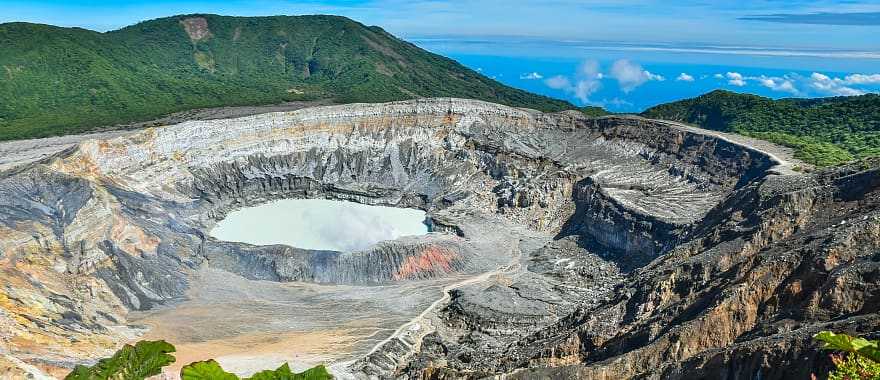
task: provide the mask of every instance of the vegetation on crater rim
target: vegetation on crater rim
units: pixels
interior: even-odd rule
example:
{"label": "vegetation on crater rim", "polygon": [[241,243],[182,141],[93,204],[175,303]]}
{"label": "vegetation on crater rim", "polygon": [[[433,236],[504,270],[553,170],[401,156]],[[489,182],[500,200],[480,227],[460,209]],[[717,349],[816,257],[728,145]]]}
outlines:
{"label": "vegetation on crater rim", "polygon": [[862,158],[880,155],[880,95],[872,94],[858,96],[806,99],[786,99],[774,100],[760,96],[717,90],[698,97],[655,106],[642,113],[645,117],[670,120],[694,124],[706,129],[743,134],[794,148],[796,158],[818,166],[834,165]]}

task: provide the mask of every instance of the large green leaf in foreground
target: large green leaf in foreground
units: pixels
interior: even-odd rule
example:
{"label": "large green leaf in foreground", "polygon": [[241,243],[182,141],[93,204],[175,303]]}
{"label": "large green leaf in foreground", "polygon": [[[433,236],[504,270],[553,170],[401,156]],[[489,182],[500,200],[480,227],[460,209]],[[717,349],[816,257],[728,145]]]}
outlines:
{"label": "large green leaf in foreground", "polygon": [[219,363],[214,360],[209,360],[192,363],[182,368],[181,373],[182,380],[240,380],[237,376],[223,370]]}
{"label": "large green leaf in foreground", "polygon": [[828,331],[822,331],[814,336],[815,339],[824,343],[822,349],[830,350],[841,351],[860,355],[875,362],[880,363],[880,342],[868,340],[860,337],[854,337],[844,334],[838,334]]}
{"label": "large green leaf in foreground", "polygon": [[147,377],[158,375],[163,367],[176,361],[175,357],[169,354],[176,351],[174,346],[164,341],[141,341],[134,345],[126,345],[110,358],[102,359],[92,367],[79,365],[64,379],[69,380],[141,380]]}
{"label": "large green leaf in foreground", "polygon": [[[301,373],[293,373],[287,363],[275,370],[267,370],[259,372],[244,380],[327,380],[332,378],[323,365],[318,366],[307,370]],[[239,377],[223,370],[219,363],[214,360],[193,363],[181,369],[181,380],[239,380]]]}

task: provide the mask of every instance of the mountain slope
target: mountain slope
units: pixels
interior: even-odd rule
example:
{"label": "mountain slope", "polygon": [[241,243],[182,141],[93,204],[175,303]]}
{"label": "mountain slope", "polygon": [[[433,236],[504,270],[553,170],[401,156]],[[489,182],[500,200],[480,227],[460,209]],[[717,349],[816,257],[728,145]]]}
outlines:
{"label": "mountain slope", "polygon": [[333,16],[232,17],[210,15],[188,15],[152,20],[107,33],[100,33],[82,29],[20,23],[0,24],[0,140],[40,137],[85,131],[100,126],[148,119],[173,112],[191,108],[274,103],[287,101],[331,98],[339,102],[379,102],[412,98],[447,96],[480,99],[511,105],[553,111],[576,108],[569,103],[505,86],[451,60],[428,52],[394,37],[378,27],[368,27],[346,18]]}
{"label": "mountain slope", "polygon": [[795,148],[797,158],[820,166],[833,165],[859,158],[880,155],[880,95],[873,94],[858,96],[809,99],[786,99],[774,100],[760,96],[717,90],[698,97],[656,106],[644,111],[641,116],[690,123],[708,129],[738,133],[767,140]]}

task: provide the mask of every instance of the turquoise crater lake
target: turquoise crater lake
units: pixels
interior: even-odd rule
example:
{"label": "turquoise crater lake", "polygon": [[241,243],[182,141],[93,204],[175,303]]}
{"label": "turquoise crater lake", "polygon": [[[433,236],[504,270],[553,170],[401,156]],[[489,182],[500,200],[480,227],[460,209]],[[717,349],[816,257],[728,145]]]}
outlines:
{"label": "turquoise crater lake", "polygon": [[424,222],[426,213],[420,210],[359,204],[352,202],[315,199],[286,199],[231,212],[211,230],[211,236],[221,240],[247,243],[257,245],[283,244],[299,248],[319,250],[330,250],[348,252],[363,250],[381,241],[392,240],[402,236],[421,235],[428,233],[428,227]]}

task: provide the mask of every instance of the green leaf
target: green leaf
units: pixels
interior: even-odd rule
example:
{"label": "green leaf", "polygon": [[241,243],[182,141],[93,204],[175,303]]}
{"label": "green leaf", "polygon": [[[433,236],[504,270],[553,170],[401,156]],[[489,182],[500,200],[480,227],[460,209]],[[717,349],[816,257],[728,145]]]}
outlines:
{"label": "green leaf", "polygon": [[294,373],[290,370],[289,365],[286,363],[282,365],[282,366],[275,370],[267,370],[259,372],[255,374],[247,380],[286,380],[293,379]]}
{"label": "green leaf", "polygon": [[828,350],[833,350],[849,352],[855,352],[852,342],[853,338],[845,334],[836,334],[830,331],[822,331],[814,336],[814,339],[819,340],[825,344],[821,348]]}
{"label": "green leaf", "polygon": [[157,375],[161,372],[161,368],[175,362],[175,358],[168,353],[176,352],[174,346],[164,341],[142,341],[133,346],[126,345],[111,357],[99,360],[94,366],[90,367],[79,365],[64,379],[69,380],[142,380],[148,377]]}
{"label": "green leaf", "polygon": [[233,374],[224,371],[217,361],[213,360],[210,360],[192,363],[186,366],[181,369],[181,380],[239,380],[239,377]]}
{"label": "green leaf", "polygon": [[[293,373],[287,363],[275,370],[265,370],[257,373],[245,380],[328,380],[333,378],[322,364],[301,373]],[[239,380],[238,376],[224,371],[217,361],[213,360],[196,362],[186,366],[181,370],[181,380]]]}
{"label": "green leaf", "polygon": [[319,365],[303,372],[298,374],[294,379],[299,380],[321,380],[332,379],[333,377],[327,370],[323,365]]}
{"label": "green leaf", "polygon": [[880,343],[877,341],[872,341],[859,337],[854,337],[844,334],[838,334],[828,331],[822,331],[814,336],[815,339],[824,342],[823,349],[841,351],[857,354],[862,356],[875,362],[880,363]]}
{"label": "green leaf", "polygon": [[879,364],[880,364],[880,345],[877,341],[873,341],[874,344],[871,346],[866,346],[857,350],[858,354],[863,356]]}
{"label": "green leaf", "polygon": [[301,373],[294,373],[290,370],[289,365],[286,363],[274,371],[269,370],[260,372],[246,380],[327,380],[333,378],[322,364]]}

